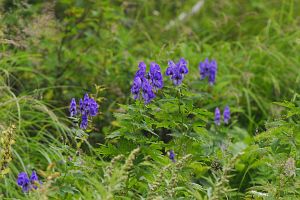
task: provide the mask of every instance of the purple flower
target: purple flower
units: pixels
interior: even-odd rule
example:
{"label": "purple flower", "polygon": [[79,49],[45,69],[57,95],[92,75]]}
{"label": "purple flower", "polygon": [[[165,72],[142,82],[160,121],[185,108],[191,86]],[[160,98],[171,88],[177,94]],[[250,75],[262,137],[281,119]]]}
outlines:
{"label": "purple flower", "polygon": [[38,177],[35,171],[32,171],[31,178],[30,176],[30,181],[32,185],[33,188],[36,189],[37,189],[36,181],[38,184],[39,182]]}
{"label": "purple flower", "polygon": [[17,181],[17,184],[22,187],[22,191],[24,192],[28,192],[31,188],[30,179],[29,181],[28,175],[24,172],[20,172],[22,173],[19,173]]}
{"label": "purple flower", "polygon": [[84,108],[83,101],[81,98],[79,101],[79,110],[81,114],[84,113]]}
{"label": "purple flower", "polygon": [[35,171],[33,171],[31,176],[29,180],[27,173],[23,172],[19,173],[17,181],[17,184],[22,187],[22,191],[24,192],[28,192],[28,191],[33,189],[31,188],[37,189],[36,182],[39,182],[38,177]]}
{"label": "purple flower", "polygon": [[[94,117],[95,116],[98,114],[99,105],[98,104],[92,97],[91,99],[87,93],[84,96],[84,98],[79,100],[79,111],[81,115],[81,121],[80,128],[85,129],[87,128],[88,124],[88,116]],[[74,106],[74,105],[72,105],[75,101],[75,108],[76,108],[76,102],[74,98],[73,98],[71,102],[71,105],[70,107]],[[71,111],[71,108],[70,109]]]}
{"label": "purple flower", "polygon": [[76,106],[76,102],[75,98],[72,98],[70,105],[70,117],[72,117],[76,115],[77,113]]}
{"label": "purple flower", "polygon": [[207,57],[204,62],[200,62],[199,64],[199,68],[201,80],[207,77],[208,77],[208,81],[210,85],[216,84],[215,83],[216,76],[217,70],[217,62],[214,60],[209,61],[209,60]]}
{"label": "purple flower", "polygon": [[226,106],[224,110],[223,115],[224,123],[227,124],[228,124],[230,119],[230,113],[231,115],[229,106]]}
{"label": "purple flower", "polygon": [[200,62],[199,67],[201,78],[201,79],[205,79],[204,78],[209,76],[210,74],[210,63],[207,57],[204,62]]}
{"label": "purple flower", "polygon": [[168,63],[168,67],[166,71],[166,75],[169,76],[171,76],[171,80],[173,81],[174,85],[180,85],[182,83],[184,76],[184,75],[188,73],[187,63],[184,58],[181,58],[178,63],[175,64],[173,61],[169,61]]}
{"label": "purple flower", "polygon": [[136,76],[133,81],[132,87],[131,88],[131,92],[134,98],[134,99],[138,99],[139,98],[140,90],[142,86],[142,79],[140,77]]}
{"label": "purple flower", "polygon": [[83,114],[81,120],[80,128],[82,129],[86,129],[88,125],[88,116],[85,114]]}
{"label": "purple flower", "polygon": [[173,80],[174,85],[176,85],[176,86],[181,84],[183,80],[183,76],[180,72],[179,74],[179,71],[177,67],[174,71],[174,75],[170,78]]}
{"label": "purple flower", "polygon": [[30,180],[33,184],[35,181],[38,181],[38,177],[36,171],[32,171],[31,178],[30,176]]}
{"label": "purple flower", "polygon": [[146,64],[144,62],[140,62],[138,68],[139,66],[139,70],[136,72],[135,77],[141,77],[141,78],[145,77],[146,73]]}
{"label": "purple flower", "polygon": [[182,74],[187,74],[188,72],[187,63],[185,59],[184,58],[180,58],[179,62],[178,63],[179,72]]}
{"label": "purple flower", "polygon": [[209,84],[211,85],[215,84],[215,80],[217,71],[217,62],[214,60],[213,59],[210,63],[210,74],[208,78]]}
{"label": "purple flower", "polygon": [[144,62],[140,62],[138,71],[137,71],[131,87],[131,92],[135,100],[139,98],[141,93],[144,100],[145,105],[146,104],[150,103],[153,98],[155,98],[155,95],[153,91],[159,89],[163,87],[163,79],[159,65],[153,62],[150,65],[150,70],[146,77],[146,65]]}
{"label": "purple flower", "polygon": [[154,97],[155,99],[155,95],[153,91],[152,92],[152,87],[147,80],[147,79],[144,78],[142,82],[142,94],[144,101],[145,104],[151,103],[150,102]]}
{"label": "purple flower", "polygon": [[83,109],[82,115],[88,115],[89,114],[90,100],[90,99],[87,93],[84,95],[83,103],[83,107],[82,111]]}
{"label": "purple flower", "polygon": [[168,61],[168,67],[166,71],[166,76],[172,76],[174,73],[174,69],[176,68],[176,64],[172,61],[170,61],[172,60]]}
{"label": "purple flower", "polygon": [[153,62],[150,65],[150,71],[148,75],[152,85],[155,89],[161,89],[163,86],[163,78],[161,72],[160,66],[157,64]]}
{"label": "purple flower", "polygon": [[170,150],[169,153],[169,159],[173,161],[171,162],[176,162],[175,159],[175,154],[173,150]]}
{"label": "purple flower", "polygon": [[89,113],[91,117],[93,117],[97,115],[99,106],[96,101],[92,98],[90,98],[89,101],[90,101],[89,104]]}
{"label": "purple flower", "polygon": [[215,119],[215,124],[219,126],[220,126],[221,120],[221,116],[219,108],[216,108],[215,111],[215,117],[214,121]]}

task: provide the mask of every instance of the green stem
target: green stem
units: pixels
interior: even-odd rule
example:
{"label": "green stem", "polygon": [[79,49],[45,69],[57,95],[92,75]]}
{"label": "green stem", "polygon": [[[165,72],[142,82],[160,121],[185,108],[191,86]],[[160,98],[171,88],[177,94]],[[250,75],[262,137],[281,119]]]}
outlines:
{"label": "green stem", "polygon": [[[177,95],[178,97],[178,110],[179,114],[181,117],[181,124],[180,129],[183,134],[183,122],[184,124],[183,114],[181,108],[182,97],[181,88],[179,87]],[[182,152],[182,150],[184,143],[183,137],[180,137],[180,151],[178,152]],[[184,153],[181,154],[184,155]]]}

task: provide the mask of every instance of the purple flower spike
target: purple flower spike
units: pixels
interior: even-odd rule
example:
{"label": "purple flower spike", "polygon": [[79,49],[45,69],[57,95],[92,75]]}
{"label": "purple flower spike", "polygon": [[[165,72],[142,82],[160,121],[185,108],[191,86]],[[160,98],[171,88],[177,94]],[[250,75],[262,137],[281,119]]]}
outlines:
{"label": "purple flower spike", "polygon": [[204,62],[200,62],[199,67],[201,78],[202,79],[203,79],[209,76],[210,72],[210,63],[207,57]]}
{"label": "purple flower spike", "polygon": [[24,172],[20,172],[22,173],[19,173],[17,181],[17,183],[19,186],[23,186],[25,184],[29,183],[29,179],[27,174]]}
{"label": "purple flower spike", "polygon": [[187,74],[188,72],[187,63],[185,59],[183,58],[181,58],[178,63],[179,72],[182,74]]}
{"label": "purple flower spike", "polygon": [[135,75],[132,86],[131,87],[131,92],[135,100],[140,98],[140,93],[141,93],[144,100],[145,105],[146,104],[150,103],[153,98],[155,98],[155,96],[154,92],[163,87],[163,78],[161,72],[160,66],[156,63],[152,62],[150,65],[150,70],[148,74],[146,76],[146,65],[143,61],[139,63],[139,68]]}
{"label": "purple flower spike", "polygon": [[171,78],[173,81],[174,85],[178,86],[179,85],[182,83],[183,79],[183,75],[177,71],[179,70],[177,68],[176,71],[172,77]]}
{"label": "purple flower spike", "polygon": [[208,77],[208,81],[210,85],[214,85],[215,83],[216,76],[217,70],[217,62],[214,60],[209,61],[209,60],[207,57],[204,62],[200,62],[199,65],[200,76],[201,80],[206,79],[204,78]]}
{"label": "purple flower spike", "polygon": [[38,177],[36,171],[32,171],[32,173],[30,179],[31,182],[38,181]]}
{"label": "purple flower spike", "polygon": [[231,117],[230,116],[231,112],[230,114],[230,110],[229,106],[226,106],[224,110],[223,115],[224,123],[227,124],[228,124]]}
{"label": "purple flower spike", "polygon": [[145,76],[146,74],[146,64],[144,62],[140,62],[139,65],[139,69],[136,73],[135,77],[140,77],[141,78]]}
{"label": "purple flower spike", "polygon": [[77,113],[76,105],[76,101],[75,98],[72,98],[70,105],[70,117],[74,117]]}
{"label": "purple flower spike", "polygon": [[96,101],[92,98],[90,98],[89,101],[90,101],[89,104],[90,105],[89,109],[89,113],[91,117],[93,117],[97,115],[99,106]]}
{"label": "purple flower spike", "polygon": [[210,64],[210,74],[208,80],[209,80],[209,84],[211,85],[215,84],[215,80],[217,71],[217,64],[215,60],[212,60]]}
{"label": "purple flower spike", "polygon": [[83,110],[82,115],[88,115],[89,114],[90,100],[90,99],[87,93],[84,95],[83,104]]}
{"label": "purple flower spike", "polygon": [[161,72],[160,66],[157,64],[153,62],[150,65],[150,71],[148,75],[151,82],[151,84],[154,88],[155,90],[160,89],[163,87],[163,78]]}
{"label": "purple flower spike", "polygon": [[22,187],[22,191],[24,192],[28,192],[31,188],[30,179],[29,181],[28,175],[24,172],[20,172],[22,173],[19,173],[17,181],[17,184]]}
{"label": "purple flower spike", "polygon": [[172,76],[174,73],[174,69],[176,68],[176,64],[172,61],[170,61],[172,60],[168,61],[168,67],[166,71],[166,75],[168,76]]}
{"label": "purple flower spike", "polygon": [[172,162],[176,162],[175,158],[175,154],[173,150],[170,150],[169,153],[169,158]]}
{"label": "purple flower spike", "polygon": [[32,185],[33,188],[36,189],[37,189],[37,187],[36,183],[39,183],[38,177],[35,171],[32,171],[31,178],[30,176],[30,181]]}
{"label": "purple flower spike", "polygon": [[88,116],[85,114],[83,115],[82,116],[80,127],[82,129],[87,129],[88,123]]}
{"label": "purple flower spike", "polygon": [[141,78],[137,76],[137,77],[134,78],[133,83],[131,88],[131,92],[134,98],[134,99],[138,99],[139,98],[140,90],[142,86],[142,82]]}
{"label": "purple flower spike", "polygon": [[143,80],[142,89],[142,94],[144,101],[145,104],[151,103],[150,102],[154,97],[155,99],[155,95],[153,91],[152,92],[152,87],[147,80],[147,79],[144,78]]}
{"label": "purple flower spike", "polygon": [[84,112],[84,108],[83,101],[81,98],[79,101],[79,110],[82,115]]}
{"label": "purple flower spike", "polygon": [[[93,117],[97,115],[98,113],[99,106],[97,102],[86,93],[84,96],[84,98],[79,100],[79,112],[81,116],[81,121],[80,128],[82,129],[86,129],[88,125],[88,118],[89,116]],[[74,98],[71,101],[70,109],[71,115],[71,116],[75,116],[77,114],[76,107],[76,102]]]}
{"label": "purple flower spike", "polygon": [[220,126],[221,120],[221,116],[219,108],[216,108],[215,111],[215,124],[219,126]]}
{"label": "purple flower spike", "polygon": [[184,75],[188,73],[187,63],[184,58],[181,58],[178,63],[175,64],[173,61],[169,61],[168,63],[168,67],[166,71],[166,75],[169,76],[171,76],[171,79],[176,86],[181,84],[183,80],[184,76]]}
{"label": "purple flower spike", "polygon": [[39,183],[38,177],[35,171],[33,171],[31,176],[29,180],[27,173],[23,172],[19,173],[17,181],[17,184],[22,187],[22,191],[25,192],[27,192],[33,189],[37,189],[36,181],[37,182],[40,184],[42,183],[40,181]]}

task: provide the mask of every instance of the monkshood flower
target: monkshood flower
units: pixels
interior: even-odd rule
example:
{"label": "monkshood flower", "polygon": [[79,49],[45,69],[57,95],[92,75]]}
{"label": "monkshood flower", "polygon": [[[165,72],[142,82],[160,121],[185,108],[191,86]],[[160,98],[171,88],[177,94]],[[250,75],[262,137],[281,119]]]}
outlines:
{"label": "monkshood flower", "polygon": [[83,129],[87,129],[88,123],[88,116],[85,114],[83,114],[81,119],[80,128]]}
{"label": "monkshood flower", "polygon": [[215,60],[212,60],[210,63],[210,74],[208,78],[209,83],[210,85],[214,85],[215,84],[215,80],[217,71],[217,64]]}
{"label": "monkshood flower", "polygon": [[172,60],[168,61],[168,67],[166,71],[166,75],[171,77],[172,82],[173,80],[174,85],[180,85],[182,83],[184,76],[184,75],[188,73],[187,63],[184,58],[182,58],[175,64]]}
{"label": "monkshood flower", "polygon": [[[99,106],[97,102],[87,94],[85,94],[83,99],[80,99],[79,102],[79,114],[81,115],[81,119],[80,128],[82,129],[86,129],[88,125],[88,118],[89,116],[92,117],[96,116],[98,113]],[[77,110],[75,113],[74,110],[76,110],[76,102],[74,98],[71,100],[70,109],[70,116],[72,117],[77,115]]]}
{"label": "monkshood flower", "polygon": [[98,107],[99,107],[96,101],[92,98],[90,98],[89,101],[89,115],[92,117],[96,116],[98,112]]}
{"label": "monkshood flower", "polygon": [[150,70],[148,74],[146,74],[146,65],[143,61],[139,63],[139,68],[135,75],[132,86],[131,87],[131,92],[135,100],[140,98],[141,94],[145,104],[147,104],[151,102],[151,100],[155,98],[155,94],[154,94],[153,90],[157,91],[157,90],[162,88],[163,86],[163,78],[161,72],[160,66],[157,64],[153,62],[150,65]]}
{"label": "monkshood flower", "polygon": [[200,62],[199,67],[200,74],[201,78],[201,80],[207,77],[209,77],[210,73],[210,63],[207,57],[204,62]]}
{"label": "monkshood flower", "polygon": [[24,192],[28,192],[28,191],[33,189],[37,189],[37,184],[41,184],[41,183],[38,179],[38,177],[35,171],[33,171],[31,176],[29,180],[27,173],[23,172],[19,173],[17,181],[17,183],[21,188],[22,186],[22,191]]}
{"label": "monkshood flower", "polygon": [[37,189],[37,187],[36,183],[39,183],[38,177],[36,172],[34,171],[33,170],[30,178],[30,181],[34,189]]}
{"label": "monkshood flower", "polygon": [[170,150],[169,153],[169,158],[172,162],[176,162],[175,158],[175,154],[173,150]]}
{"label": "monkshood flower", "polygon": [[81,98],[79,101],[79,111],[80,113],[84,113],[84,110],[83,101]]}
{"label": "monkshood flower", "polygon": [[161,73],[161,70],[159,65],[153,62],[150,65],[150,70],[149,74],[148,74],[151,85],[153,86],[155,90],[160,89],[163,87],[163,77]]}
{"label": "monkshood flower", "polygon": [[70,105],[70,117],[72,117],[76,115],[77,113],[76,105],[76,101],[75,98],[72,98]]}
{"label": "monkshood flower", "polygon": [[216,125],[220,126],[221,122],[221,114],[219,108],[216,108],[215,111],[215,119],[214,120]]}
{"label": "monkshood flower", "polygon": [[142,79],[138,76],[136,76],[133,81],[133,83],[131,89],[131,93],[132,93],[135,100],[139,98],[140,94],[140,92],[142,85]]}
{"label": "monkshood flower", "polygon": [[144,78],[146,74],[146,64],[144,62],[140,62],[138,68],[139,66],[139,70],[136,72],[135,77],[137,77]]}
{"label": "monkshood flower", "polygon": [[84,97],[82,107],[80,110],[82,110],[81,114],[84,115],[88,116],[87,115],[89,114],[90,106],[90,99],[87,93],[84,95]]}
{"label": "monkshood flower", "polygon": [[179,70],[180,73],[183,74],[187,74],[188,72],[187,63],[185,59],[184,58],[180,58],[179,62],[177,63]]}
{"label": "monkshood flower", "polygon": [[20,172],[22,173],[19,173],[17,181],[17,184],[22,187],[22,191],[24,192],[28,192],[31,187],[31,184],[27,174],[24,172]]}
{"label": "monkshood flower", "polygon": [[209,61],[209,60],[207,57],[204,62],[200,62],[199,67],[200,74],[201,80],[206,78],[207,77],[208,77],[208,81],[210,85],[216,84],[215,83],[216,76],[217,70],[217,62],[214,60]]}
{"label": "monkshood flower", "polygon": [[229,106],[226,106],[224,110],[223,115],[224,123],[227,124],[228,124],[230,119],[230,113],[231,115]]}
{"label": "monkshood flower", "polygon": [[152,92],[152,87],[148,81],[148,80],[144,78],[142,82],[142,96],[144,100],[145,105],[146,104],[150,103],[150,102],[154,97],[155,99],[155,95],[153,91]]}

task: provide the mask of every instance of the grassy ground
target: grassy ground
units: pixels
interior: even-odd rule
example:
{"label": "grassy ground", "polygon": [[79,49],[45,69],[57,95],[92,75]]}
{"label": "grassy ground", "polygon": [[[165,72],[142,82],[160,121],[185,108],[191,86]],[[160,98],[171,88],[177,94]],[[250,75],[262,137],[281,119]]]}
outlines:
{"label": "grassy ground", "polygon": [[[78,0],[50,1],[11,1],[3,0],[1,6],[0,39],[1,43],[0,62],[0,118],[1,140],[12,141],[8,162],[1,170],[0,183],[0,198],[73,199],[121,199],[164,198],[221,199],[227,196],[231,199],[251,199],[251,195],[256,199],[295,199],[299,198],[299,139],[299,117],[300,65],[300,0],[290,0],[246,1],[240,0],[205,1],[199,11],[191,14],[192,7],[200,1],[193,0],[179,1],[82,1]],[[145,110],[133,101],[130,95],[130,87],[139,61],[158,62],[164,72],[169,59],[178,60],[181,56],[188,60],[189,72],[184,81],[191,95],[185,99],[198,97],[193,106],[202,109],[199,117],[209,124],[215,107],[231,106],[233,115],[232,125],[221,130],[219,134],[225,132],[229,138],[214,134],[219,131],[202,124],[205,131],[198,129],[199,137],[182,138],[174,134],[185,129],[159,127],[158,123],[165,123],[152,111],[158,108],[172,110],[171,106],[159,100]],[[87,133],[75,128],[68,116],[69,101],[73,97],[80,98],[86,92],[94,94],[100,105],[100,113],[93,121],[93,126]],[[218,61],[217,83],[212,89],[199,80],[198,64],[207,57]],[[33,169],[37,170],[44,184],[37,190],[24,195],[16,183],[17,174],[23,170],[30,174]],[[132,127],[125,124],[131,120],[141,123],[133,131],[132,137],[115,134],[123,131],[130,132]],[[178,162],[172,166],[165,151],[171,148],[178,154]],[[224,138],[229,141],[229,152],[225,153],[215,144]],[[16,126],[11,139],[5,139],[4,133],[12,123]],[[293,159],[295,174],[284,171],[288,159]],[[158,137],[147,135],[153,131],[162,135]],[[185,153],[178,150],[187,143]],[[173,138],[166,142],[165,133]],[[281,106],[272,102],[285,102]],[[130,152],[138,147],[140,152]],[[115,157],[122,153],[125,158]],[[174,112],[170,118],[176,120]],[[291,112],[285,113],[284,106]],[[188,99],[185,108],[189,109]],[[183,12],[187,17],[182,20]],[[6,149],[4,144],[0,150]],[[169,97],[163,94],[159,97]]]}

